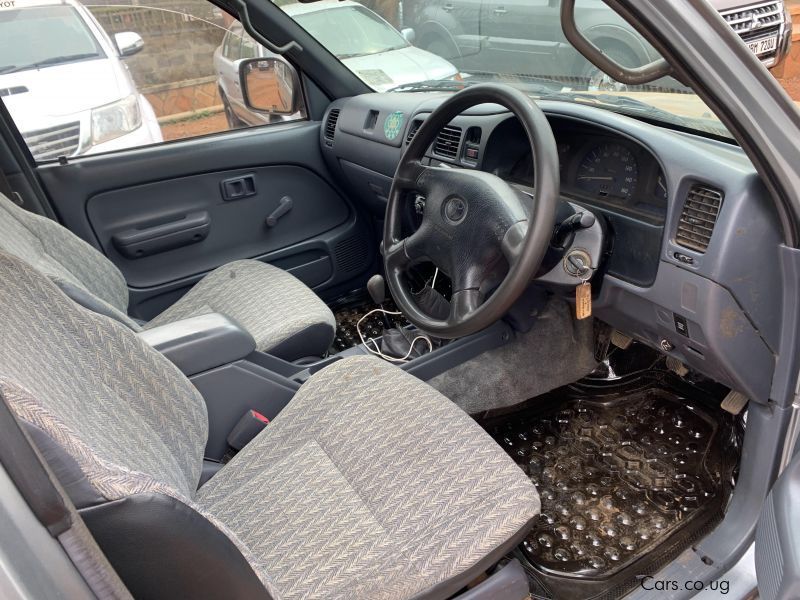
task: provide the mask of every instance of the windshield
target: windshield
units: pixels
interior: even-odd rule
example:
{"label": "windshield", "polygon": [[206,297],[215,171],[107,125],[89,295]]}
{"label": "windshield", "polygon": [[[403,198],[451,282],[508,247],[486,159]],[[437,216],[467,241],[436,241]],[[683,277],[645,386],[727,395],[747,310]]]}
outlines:
{"label": "windshield", "polygon": [[374,13],[359,6],[351,5],[327,8],[314,12],[299,14],[295,17],[296,21],[338,58],[347,58],[381,53],[406,47],[409,43],[391,26]]}
{"label": "windshield", "polygon": [[[565,38],[560,23],[560,2],[556,0],[507,0],[501,3],[477,0],[364,0],[363,6],[350,1],[322,0],[302,7],[314,6],[316,12],[294,15],[295,20],[375,90],[410,93],[455,91],[465,86],[487,81],[508,83],[538,98],[583,103],[729,138],[726,128],[691,90],[669,76],[641,86],[629,86],[616,81],[595,67],[574,49]],[[625,67],[638,67],[659,59],[657,51],[623,19],[600,0],[577,0],[575,12],[578,28],[611,58]],[[404,44],[407,38],[415,46],[413,59],[380,60],[381,86],[363,75],[371,67],[367,57]],[[770,44],[752,48],[765,61]],[[777,44],[778,32],[762,30],[758,39],[772,36]],[[281,7],[291,16],[295,3]],[[357,64],[344,59],[360,55]]]}
{"label": "windshield", "polygon": [[11,10],[0,10],[0,74],[15,71],[20,71],[105,56],[96,40],[74,8],[63,5],[54,5]]}

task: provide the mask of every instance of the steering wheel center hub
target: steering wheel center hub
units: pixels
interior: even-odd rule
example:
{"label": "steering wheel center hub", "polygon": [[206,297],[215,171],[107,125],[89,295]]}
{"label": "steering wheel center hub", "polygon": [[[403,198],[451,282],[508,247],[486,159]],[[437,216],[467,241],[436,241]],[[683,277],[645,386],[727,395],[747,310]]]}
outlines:
{"label": "steering wheel center hub", "polygon": [[451,224],[455,225],[461,223],[466,216],[468,208],[467,201],[458,196],[453,196],[446,201],[443,208],[444,218]]}

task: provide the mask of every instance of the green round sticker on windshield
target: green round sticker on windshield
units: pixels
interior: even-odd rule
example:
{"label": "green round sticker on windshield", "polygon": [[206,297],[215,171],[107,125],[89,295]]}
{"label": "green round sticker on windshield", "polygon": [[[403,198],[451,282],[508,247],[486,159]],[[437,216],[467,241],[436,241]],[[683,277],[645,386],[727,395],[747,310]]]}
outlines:
{"label": "green round sticker on windshield", "polygon": [[404,113],[400,111],[395,111],[387,117],[384,123],[384,131],[385,137],[389,140],[394,140],[400,135],[404,121]]}

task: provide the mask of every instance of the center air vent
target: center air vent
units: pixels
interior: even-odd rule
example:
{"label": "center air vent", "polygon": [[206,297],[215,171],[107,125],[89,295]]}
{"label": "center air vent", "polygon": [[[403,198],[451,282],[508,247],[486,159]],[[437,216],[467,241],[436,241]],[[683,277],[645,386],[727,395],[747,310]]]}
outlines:
{"label": "center air vent", "polygon": [[457,157],[461,139],[462,131],[461,127],[449,126],[445,126],[438,135],[434,144],[434,153],[440,156],[453,159]]}
{"label": "center air vent", "polygon": [[707,250],[711,237],[724,197],[721,191],[701,185],[695,185],[690,189],[683,207],[677,231],[676,242],[682,246],[703,253]]}
{"label": "center air vent", "polygon": [[421,119],[415,119],[411,124],[405,140],[406,144],[409,144],[413,139],[423,122]]}
{"label": "center air vent", "polygon": [[336,127],[340,113],[340,109],[331,109],[328,115],[326,122],[324,131],[324,135],[325,139],[331,142],[333,141],[335,134]]}

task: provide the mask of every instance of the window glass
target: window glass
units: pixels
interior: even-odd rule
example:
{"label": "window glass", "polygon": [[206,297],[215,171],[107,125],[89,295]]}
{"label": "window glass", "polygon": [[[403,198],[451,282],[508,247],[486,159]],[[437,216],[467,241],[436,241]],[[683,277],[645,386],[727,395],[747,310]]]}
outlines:
{"label": "window glass", "polygon": [[[414,93],[435,90],[446,94],[480,82],[500,82],[517,87],[535,98],[554,98],[565,102],[592,103],[600,108],[637,115],[647,114],[652,119],[723,136],[730,134],[697,94],[672,76],[641,85],[623,84],[593,65],[569,43],[561,27],[561,0],[509,0],[493,2],[480,0],[322,0],[305,4],[272,0],[375,91]],[[711,2],[736,35],[778,79],[794,99],[800,101],[800,0],[750,1],[715,0]],[[661,59],[659,53],[626,21],[602,0],[575,0],[575,23],[583,35],[615,62],[630,69]]]}
{"label": "window glass", "polygon": [[258,57],[258,50],[259,44],[253,40],[251,36],[245,33],[242,37],[241,50],[240,55],[242,59],[254,58]]}
{"label": "window glass", "polygon": [[226,35],[223,53],[224,56],[229,59],[234,60],[238,59],[241,51],[242,32],[242,28],[237,26],[231,29],[231,31]]}
{"label": "window glass", "polygon": [[0,3],[0,97],[38,162],[120,150],[236,129],[305,118],[305,108],[292,115],[274,115],[248,108],[238,83],[241,58],[259,57],[259,45],[244,32],[240,23],[206,0],[151,0],[145,6],[96,0],[18,0]]}
{"label": "window glass", "polygon": [[296,21],[335,55],[340,58],[347,58],[370,55],[404,48],[410,44],[396,30],[374,13],[360,6],[352,5],[338,6],[329,10],[296,14]]}
{"label": "window glass", "polygon": [[77,11],[69,6],[51,6],[49,7],[35,7],[26,11],[0,11],[0,73],[18,72],[48,65],[62,64],[90,59],[105,58],[105,54],[85,21],[81,19]]}

